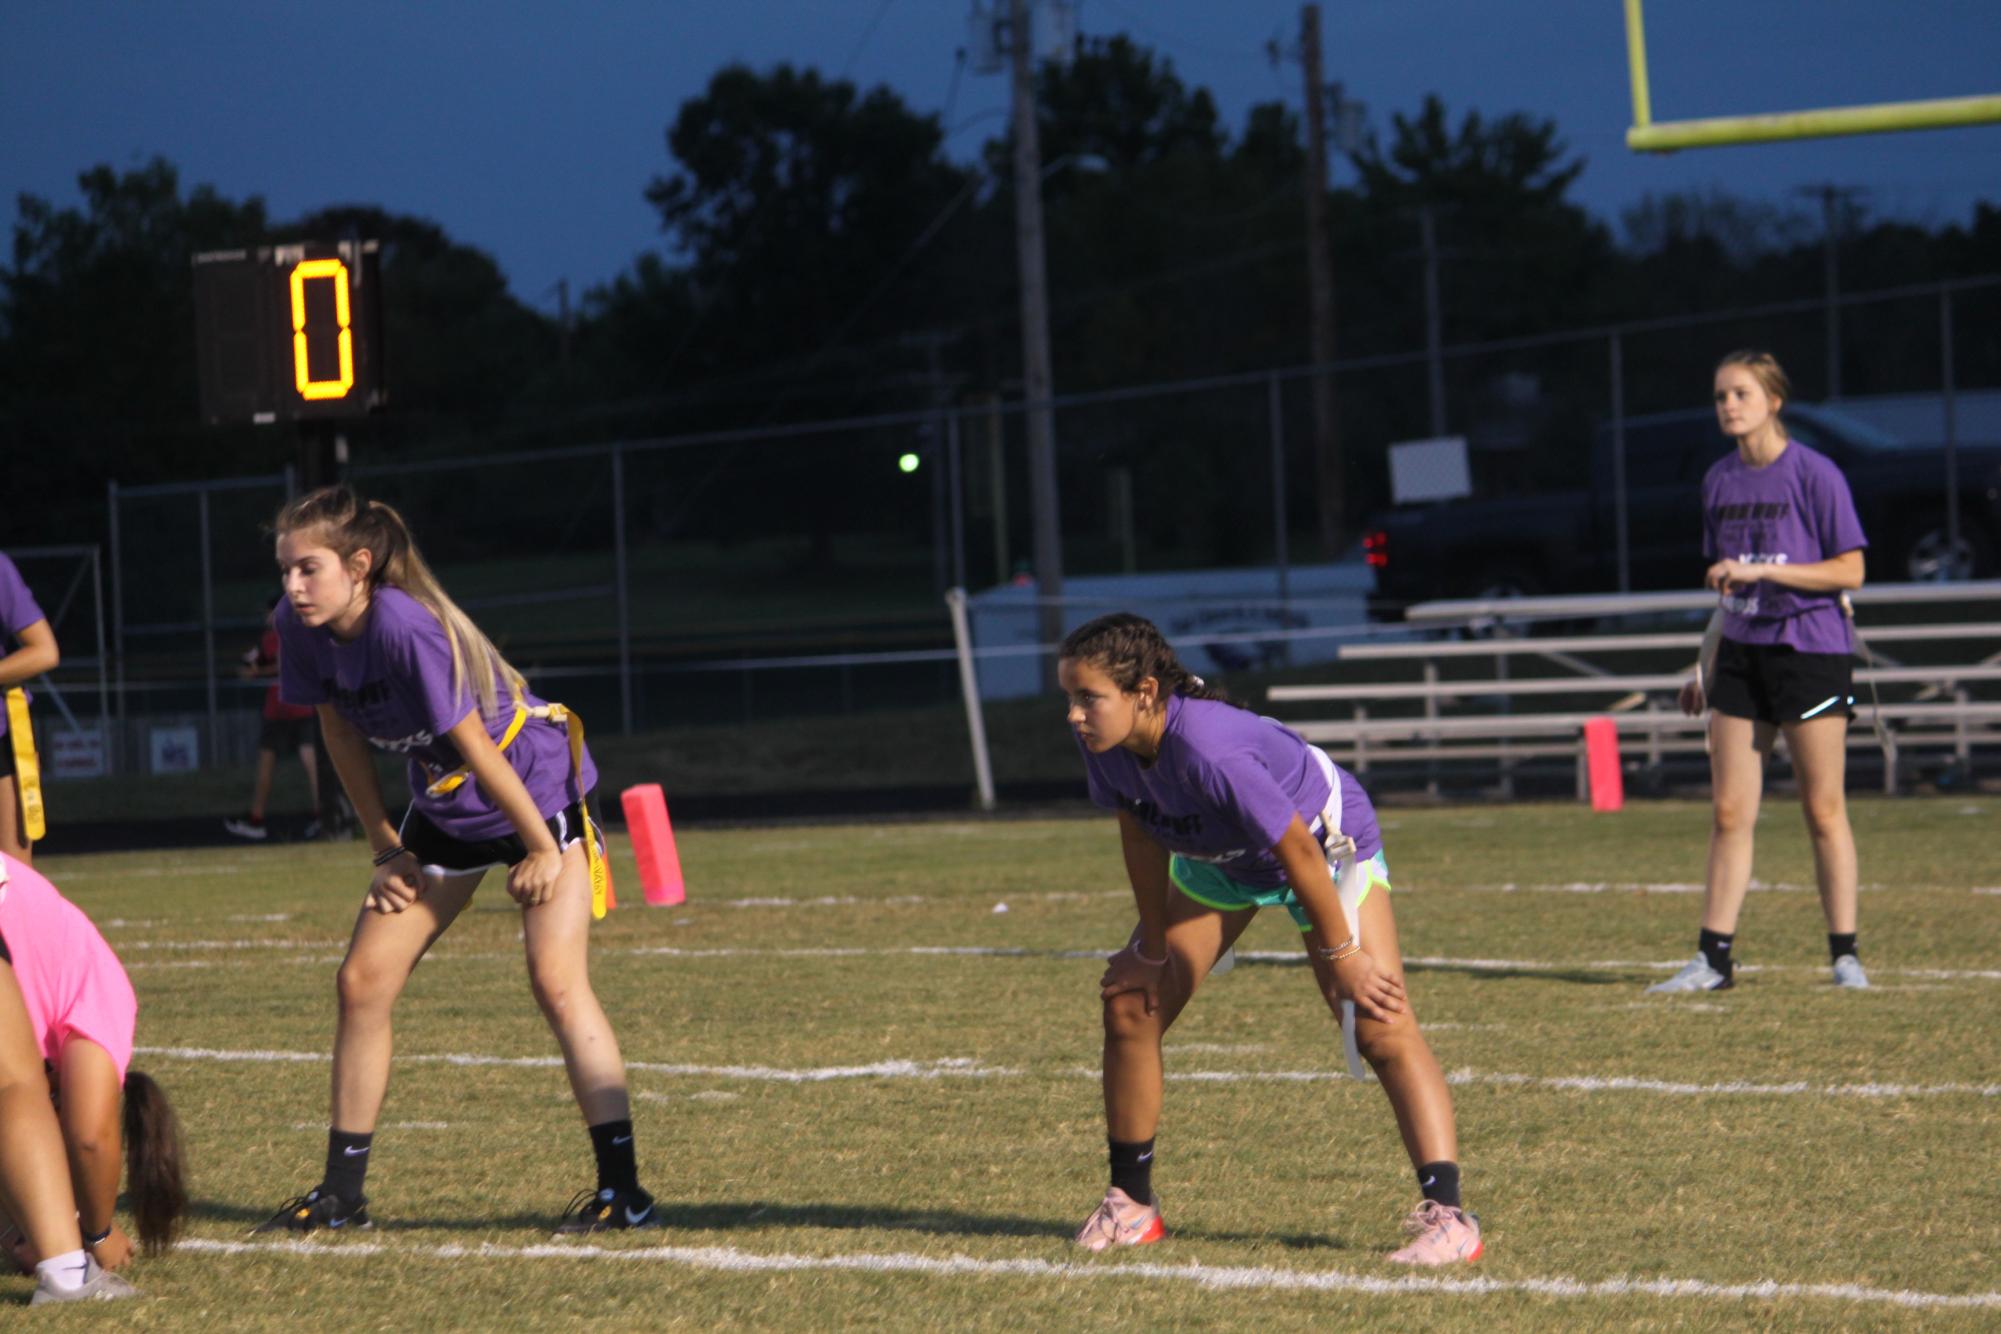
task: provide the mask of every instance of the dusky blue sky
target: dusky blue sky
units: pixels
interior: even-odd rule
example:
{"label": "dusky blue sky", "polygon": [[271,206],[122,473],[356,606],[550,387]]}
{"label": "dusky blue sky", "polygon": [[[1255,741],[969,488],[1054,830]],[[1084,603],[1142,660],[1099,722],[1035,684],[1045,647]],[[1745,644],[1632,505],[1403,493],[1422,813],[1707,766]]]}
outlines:
{"label": "dusky blue sky", "polygon": [[[943,116],[951,157],[964,161],[1005,124],[1006,79],[957,69],[971,0],[396,0],[354,0],[340,7],[280,1],[15,0],[0,32],[0,220],[12,227],[19,192],[73,204],[77,173],[96,162],[126,169],[159,154],[231,198],[261,194],[278,220],[333,203],[370,203],[429,218],[498,258],[517,297],[548,311],[559,278],[579,294],[663,243],[643,187],[671,167],[664,134],[677,109],[725,63],[796,64],[897,90],[914,109]],[[2001,126],[1636,156],[1622,146],[1631,113],[1621,0],[1327,0],[1322,6],[1326,72],[1367,104],[1374,128],[1438,91],[1452,111],[1526,112],[1556,120],[1565,142],[1589,161],[1573,197],[1609,222],[1647,192],[1711,187],[1807,209],[1796,188],[1821,181],[1864,188],[1870,212],[1937,224],[1968,219],[1975,200],[2001,201]],[[1992,0],[1653,0],[1646,18],[1656,120],[2001,92],[2001,12]],[[1266,44],[1298,35],[1296,0],[1082,0],[1078,26],[1087,36],[1123,32],[1165,54],[1185,81],[1209,87],[1233,133],[1256,101],[1301,99],[1299,66],[1271,63]]]}

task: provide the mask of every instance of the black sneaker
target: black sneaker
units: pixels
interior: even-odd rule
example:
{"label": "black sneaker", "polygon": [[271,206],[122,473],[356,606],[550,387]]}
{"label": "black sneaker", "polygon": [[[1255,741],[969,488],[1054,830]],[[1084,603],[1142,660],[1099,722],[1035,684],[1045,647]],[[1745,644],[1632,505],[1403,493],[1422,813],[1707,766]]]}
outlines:
{"label": "black sneaker", "polygon": [[580,1192],[566,1207],[555,1234],[559,1236],[588,1234],[601,1231],[638,1229],[656,1227],[661,1225],[652,1197],[641,1189],[626,1191],[613,1188]]}
{"label": "black sneaker", "polygon": [[310,1232],[321,1230],[364,1229],[373,1226],[366,1209],[365,1198],[350,1204],[319,1186],[304,1195],[290,1200],[269,1219],[253,1229],[254,1233],[277,1231]]}

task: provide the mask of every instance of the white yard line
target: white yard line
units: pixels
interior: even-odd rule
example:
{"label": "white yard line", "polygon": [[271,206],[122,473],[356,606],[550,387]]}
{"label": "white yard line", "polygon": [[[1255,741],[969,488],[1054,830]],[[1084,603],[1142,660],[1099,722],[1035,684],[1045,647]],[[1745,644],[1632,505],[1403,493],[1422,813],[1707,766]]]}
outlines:
{"label": "white yard line", "polygon": [[179,1243],[183,1251],[226,1256],[285,1256],[318,1259],[421,1258],[449,1261],[583,1260],[658,1265],[734,1273],[851,1272],[946,1278],[1005,1278],[1066,1281],[1101,1280],[1191,1285],[1209,1291],[1317,1291],[1395,1297],[1484,1297],[1515,1294],[1576,1300],[1763,1301],[1794,1299],[1921,1309],[2001,1309],[2001,1292],[1949,1293],[1877,1288],[1855,1283],[1720,1283],[1690,1278],[1618,1278],[1592,1281],[1563,1277],[1505,1279],[1418,1274],[1376,1275],[1334,1270],[1103,1261],[1060,1263],[1028,1258],[985,1260],[962,1255],[936,1256],[908,1253],[851,1253],[820,1256],[758,1253],[731,1247],[656,1246],[631,1249],[587,1244],[481,1245],[401,1245],[342,1238],[331,1243],[222,1241],[196,1238]]}
{"label": "white yard line", "polygon": [[[956,957],[1103,960],[1113,951],[1107,948],[1062,949],[1027,946],[927,945],[892,947],[776,947],[752,946],[678,947],[666,946],[609,947],[600,953],[692,959],[745,957],[796,958]],[[1482,971],[1638,970],[1672,973],[1686,960],[1544,960],[1420,955],[1405,957],[1405,963],[1414,967]],[[296,953],[345,949],[345,940],[256,939],[121,941],[115,947],[121,951],[283,951]],[[1869,972],[1876,977],[1901,977],[1934,981],[2001,981],[2001,969],[1950,969],[1872,965]],[[1304,965],[1306,956],[1294,951],[1238,950],[1238,961]],[[426,956],[427,961],[446,962],[519,957],[509,952],[476,951],[456,952],[447,947]],[[1825,965],[1739,964],[1743,973],[1826,973]]]}
{"label": "white yard line", "polygon": [[[1680,1096],[1813,1096],[1881,1099],[1950,1096],[2001,1097],[2001,1083],[1819,1083],[1807,1080],[1772,1083],[1737,1081],[1698,1083],[1627,1076],[1566,1075],[1484,1072],[1464,1068],[1447,1073],[1451,1084],[1541,1088],[1580,1092],[1633,1092]],[[987,1064],[971,1057],[951,1057],[926,1060],[894,1059],[856,1065],[793,1068],[628,1061],[627,1070],[667,1076],[801,1084],[853,1079],[1007,1078],[1039,1073],[1096,1080],[1102,1075],[1095,1067],[1074,1067],[1040,1073]],[[134,1054],[172,1059],[234,1063],[324,1063],[331,1059],[328,1053],[316,1052],[137,1046]],[[1168,1071],[1168,1080],[1195,1083],[1303,1083],[1340,1082],[1349,1078],[1343,1071],[1326,1069],[1251,1071]],[[559,1056],[507,1057],[483,1053],[397,1055],[397,1063],[450,1065],[460,1067],[558,1068],[562,1063]]]}
{"label": "white yard line", "polygon": [[[844,1079],[887,1078],[923,1079],[1008,1077],[1021,1073],[1014,1069],[990,1066],[971,1058],[947,1057],[930,1060],[889,1060],[860,1065],[794,1068],[736,1065],[718,1066],[637,1061],[626,1061],[626,1070],[680,1077],[705,1077],[768,1082],[807,1083]],[[332,1060],[328,1053],[273,1050],[227,1050],[208,1047],[134,1047],[135,1054],[193,1061],[265,1063],[323,1063]],[[511,1057],[482,1054],[455,1053],[397,1055],[396,1063],[437,1064],[464,1067],[558,1068],[564,1064],[559,1056]]]}

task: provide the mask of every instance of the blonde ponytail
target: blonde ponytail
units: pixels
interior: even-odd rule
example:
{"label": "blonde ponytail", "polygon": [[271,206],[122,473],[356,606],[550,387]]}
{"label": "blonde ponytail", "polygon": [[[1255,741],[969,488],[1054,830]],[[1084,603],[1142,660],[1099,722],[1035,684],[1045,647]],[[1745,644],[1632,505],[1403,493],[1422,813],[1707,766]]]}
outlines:
{"label": "blonde ponytail", "polygon": [[372,500],[364,503],[345,485],[318,489],[285,505],[272,525],[276,535],[304,531],[316,532],[345,563],[359,550],[369,550],[372,558],[367,580],[371,591],[383,586],[397,588],[422,605],[440,622],[451,650],[454,697],[464,694],[469,686],[484,718],[496,717],[500,708],[496,680],[504,680],[513,694],[525,690],[525,680],[462,609],[449,597],[418,549],[405,520],[390,504]]}

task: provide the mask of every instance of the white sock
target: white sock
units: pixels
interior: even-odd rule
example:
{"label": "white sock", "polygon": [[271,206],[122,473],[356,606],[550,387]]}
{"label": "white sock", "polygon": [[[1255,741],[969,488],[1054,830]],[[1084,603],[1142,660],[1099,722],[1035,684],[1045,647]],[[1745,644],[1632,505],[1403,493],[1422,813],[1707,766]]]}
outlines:
{"label": "white sock", "polygon": [[45,1280],[50,1287],[62,1291],[75,1291],[83,1285],[88,1271],[87,1255],[83,1249],[77,1249],[39,1262],[36,1267],[38,1280]]}

